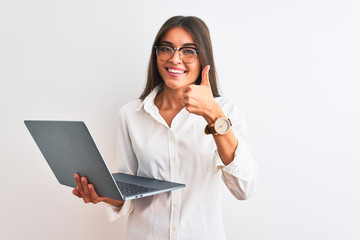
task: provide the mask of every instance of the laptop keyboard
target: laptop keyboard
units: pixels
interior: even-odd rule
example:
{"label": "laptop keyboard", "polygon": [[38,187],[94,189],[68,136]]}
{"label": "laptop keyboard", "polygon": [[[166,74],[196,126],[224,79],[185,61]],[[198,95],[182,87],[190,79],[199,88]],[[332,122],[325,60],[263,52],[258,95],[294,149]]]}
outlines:
{"label": "laptop keyboard", "polygon": [[140,186],[133,184],[125,183],[121,182],[117,182],[117,184],[120,190],[123,195],[128,196],[135,195],[152,191],[157,190],[155,189],[142,186]]}

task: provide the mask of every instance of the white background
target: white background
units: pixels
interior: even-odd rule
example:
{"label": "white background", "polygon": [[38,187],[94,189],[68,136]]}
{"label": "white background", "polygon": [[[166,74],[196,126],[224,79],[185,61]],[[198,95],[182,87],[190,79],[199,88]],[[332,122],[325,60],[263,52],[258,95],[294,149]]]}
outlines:
{"label": "white background", "polygon": [[359,199],[360,167],[359,114],[360,67],[360,4],[356,0],[335,1],[315,0],[291,1],[287,0],[261,1],[159,1],[59,0],[0,0],[0,111],[1,115],[0,134],[0,239],[122,239],[124,220],[109,223],[102,205],[85,204],[71,194],[71,189],[58,183],[22,122],[26,119],[51,119],[84,120],[112,171],[116,171],[116,111],[125,103],[139,96],[144,86],[148,61],[154,37],[165,20],[174,15],[195,15],[205,20],[211,31],[219,80],[223,94],[236,100],[247,115],[254,155],[259,165],[260,178],[258,192],[249,201],[236,201],[225,189],[224,194],[224,220],[229,240],[359,239],[360,208]]}

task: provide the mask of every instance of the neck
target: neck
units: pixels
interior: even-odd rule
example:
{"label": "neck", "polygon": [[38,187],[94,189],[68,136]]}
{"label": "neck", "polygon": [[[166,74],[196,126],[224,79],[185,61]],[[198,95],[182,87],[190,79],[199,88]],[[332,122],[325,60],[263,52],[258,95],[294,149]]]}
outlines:
{"label": "neck", "polygon": [[172,110],[178,110],[183,108],[184,107],[181,102],[182,92],[182,90],[181,89],[177,90],[170,89],[165,86],[164,85],[164,89],[159,93],[157,95],[155,99],[155,104],[159,109],[159,110],[163,109]]}

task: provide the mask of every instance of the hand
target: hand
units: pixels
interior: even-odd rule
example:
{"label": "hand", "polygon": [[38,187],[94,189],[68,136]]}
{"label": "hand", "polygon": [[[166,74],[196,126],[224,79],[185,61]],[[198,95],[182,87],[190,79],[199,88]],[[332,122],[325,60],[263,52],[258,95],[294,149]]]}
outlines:
{"label": "hand", "polygon": [[200,85],[189,85],[183,88],[182,100],[181,100],[187,111],[194,114],[202,116],[209,122],[207,123],[212,123],[218,116],[222,115],[222,111],[220,107],[215,100],[212,94],[211,87],[209,80],[209,75],[210,65],[207,65],[202,72],[202,81]]}
{"label": "hand", "polygon": [[77,185],[72,191],[74,195],[80,198],[82,198],[85,203],[90,203],[96,204],[100,202],[105,202],[110,204],[114,206],[122,206],[124,202],[125,201],[118,201],[118,200],[105,197],[98,196],[93,185],[88,183],[88,181],[86,177],[80,177],[78,173],[74,174],[75,181]]}

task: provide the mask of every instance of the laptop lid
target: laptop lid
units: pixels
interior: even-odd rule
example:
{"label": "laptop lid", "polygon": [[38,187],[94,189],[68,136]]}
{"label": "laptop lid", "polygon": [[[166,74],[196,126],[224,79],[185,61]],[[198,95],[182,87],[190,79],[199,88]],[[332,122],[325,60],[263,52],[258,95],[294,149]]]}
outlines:
{"label": "laptop lid", "polygon": [[87,177],[89,182],[93,184],[97,192],[100,196],[104,196],[119,200],[123,200],[124,198],[121,193],[99,151],[91,135],[83,121],[41,121],[25,120],[24,122],[51,169],[59,182],[64,185],[74,188],[76,187],[76,183],[74,179],[74,174],[77,173],[81,176]]}

